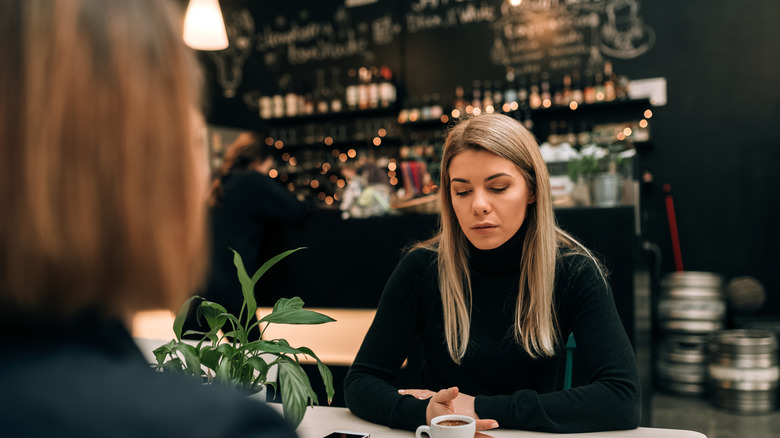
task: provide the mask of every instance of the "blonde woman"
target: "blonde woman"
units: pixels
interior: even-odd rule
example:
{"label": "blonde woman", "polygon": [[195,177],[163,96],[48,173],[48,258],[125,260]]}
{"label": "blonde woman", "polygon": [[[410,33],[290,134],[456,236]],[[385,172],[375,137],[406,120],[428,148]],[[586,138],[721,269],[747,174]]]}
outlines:
{"label": "blonde woman", "polygon": [[[640,387],[633,351],[617,313],[604,272],[590,252],[556,225],[550,198],[549,177],[534,137],[518,121],[503,115],[483,115],[463,121],[452,129],[445,142],[441,168],[441,225],[438,235],[407,253],[388,281],[373,323],[345,380],[346,404],[357,416],[392,427],[413,429],[445,413],[467,414],[478,419],[478,431],[497,427],[554,432],[579,432],[637,427],[640,416]],[[392,384],[415,338],[423,345],[418,389],[396,388]],[[563,391],[563,365],[566,339],[573,332],[576,338],[578,363],[587,378],[587,384]]]}
{"label": "blonde woman", "polygon": [[124,436],[131,437],[295,437],[294,431],[270,408],[222,388],[208,387],[167,374],[154,372],[136,346],[128,331],[131,316],[141,309],[178,308],[198,284],[205,269],[205,211],[208,183],[206,158],[197,134],[203,128],[199,110],[199,70],[192,51],[184,46],[180,26],[182,13],[174,2],[158,0],[3,0],[0,4],[0,209],[0,341],[3,347],[0,371],[2,436],[27,437],[75,436],[84,437]]}

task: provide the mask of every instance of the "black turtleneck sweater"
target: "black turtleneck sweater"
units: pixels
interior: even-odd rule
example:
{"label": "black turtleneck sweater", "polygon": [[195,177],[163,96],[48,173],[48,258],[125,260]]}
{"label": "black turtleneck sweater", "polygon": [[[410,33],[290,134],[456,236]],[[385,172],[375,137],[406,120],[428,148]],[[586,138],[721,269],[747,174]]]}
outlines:
{"label": "black turtleneck sweater", "polygon": [[[462,393],[475,396],[475,411],[480,418],[497,420],[501,428],[561,432],[579,432],[636,428],[640,417],[640,386],[633,351],[619,318],[610,292],[592,260],[581,254],[563,255],[557,261],[554,299],[561,338],[555,357],[532,359],[513,339],[514,314],[518,291],[523,234],[522,230],[500,248],[482,251],[471,246],[469,259],[473,298],[470,338],[466,354],[459,365],[453,362],[448,353],[444,331],[442,305],[438,283],[437,252],[418,248],[406,255],[388,280],[371,327],[345,380],[345,395],[348,408],[361,418],[392,427],[412,430],[425,423],[428,400],[418,400],[409,395],[400,395],[392,384],[415,339],[421,340],[423,360],[419,371],[422,388],[435,391],[456,385]],[[587,384],[562,391],[566,339],[573,331],[577,342],[577,363],[587,377]]]}

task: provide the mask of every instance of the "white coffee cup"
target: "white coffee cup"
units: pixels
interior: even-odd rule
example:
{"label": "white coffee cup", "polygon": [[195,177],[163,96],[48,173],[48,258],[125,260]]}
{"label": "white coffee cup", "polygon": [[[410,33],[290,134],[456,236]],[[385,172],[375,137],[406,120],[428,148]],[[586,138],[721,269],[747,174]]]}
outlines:
{"label": "white coffee cup", "polygon": [[[444,415],[433,418],[431,422],[431,426],[425,425],[419,426],[416,431],[416,438],[423,438],[423,433],[427,434],[431,438],[473,438],[476,432],[476,426],[475,419],[471,417],[462,415]],[[459,420],[467,424],[451,425],[441,424],[453,420]]]}

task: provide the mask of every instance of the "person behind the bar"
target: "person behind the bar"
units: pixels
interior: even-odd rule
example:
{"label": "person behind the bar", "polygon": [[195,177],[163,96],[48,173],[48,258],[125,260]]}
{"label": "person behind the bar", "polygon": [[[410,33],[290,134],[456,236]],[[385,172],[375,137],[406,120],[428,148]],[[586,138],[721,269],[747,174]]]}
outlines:
{"label": "person behind the bar", "polygon": [[[633,351],[615,307],[603,269],[592,253],[557,226],[551,202],[548,172],[533,135],[517,121],[505,115],[489,114],[466,119],[451,129],[445,142],[441,165],[441,220],[438,234],[406,254],[387,282],[374,319],[345,381],[346,405],[359,417],[391,427],[413,429],[439,415],[452,413],[469,415],[478,419],[478,431],[496,427],[553,432],[576,432],[636,428],[640,417],[640,385]],[[397,388],[392,384],[416,337],[422,346],[418,388]],[[587,379],[586,384],[564,391],[562,359],[570,332],[576,337],[576,362]]]}
{"label": "person behind the bar", "polygon": [[[202,296],[208,300],[218,302],[235,315],[240,314],[243,298],[231,249],[237,251],[241,256],[247,272],[251,275],[260,267],[263,261],[260,255],[271,250],[262,246],[269,227],[287,226],[301,222],[307,213],[307,204],[301,201],[268,175],[274,164],[274,157],[270,147],[263,144],[255,133],[242,132],[227,149],[217,177],[213,180],[209,200],[211,220],[210,269]],[[195,319],[195,313],[191,312],[185,328],[204,331],[204,321],[199,325]]]}
{"label": "person behind the bar", "polygon": [[200,112],[200,72],[193,52],[183,44],[180,24],[183,13],[175,2],[156,0],[5,0],[0,3],[0,212],[0,340],[3,350],[0,362],[0,435],[12,437],[108,437],[295,437],[295,432],[281,416],[266,405],[221,387],[200,385],[189,378],[153,371],[127,331],[133,314],[139,310],[163,308],[177,309],[195,288],[205,268],[205,226],[208,173],[205,152],[197,136],[204,124]]}

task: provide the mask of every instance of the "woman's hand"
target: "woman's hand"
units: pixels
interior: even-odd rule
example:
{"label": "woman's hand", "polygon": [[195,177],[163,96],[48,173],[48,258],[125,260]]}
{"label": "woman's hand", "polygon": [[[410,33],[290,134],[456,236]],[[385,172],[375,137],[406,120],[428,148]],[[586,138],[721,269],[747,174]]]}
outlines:
{"label": "woman's hand", "polygon": [[469,416],[475,418],[476,424],[477,436],[486,436],[478,431],[493,429],[498,427],[498,423],[494,420],[488,419],[480,419],[474,409],[474,397],[469,395],[460,393],[457,387],[442,390],[437,393],[429,390],[414,389],[406,390],[399,390],[400,394],[411,395],[419,399],[430,399],[429,403],[426,410],[426,419],[429,426],[432,419],[438,416],[453,414]]}
{"label": "woman's hand", "polygon": [[399,394],[406,395],[411,395],[420,400],[428,399],[437,393],[432,391],[424,389],[398,389]]}

